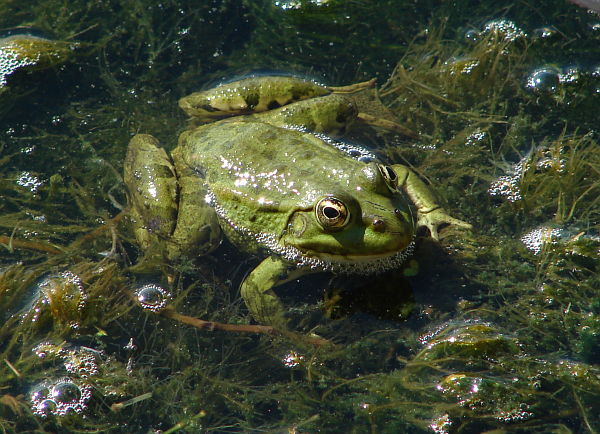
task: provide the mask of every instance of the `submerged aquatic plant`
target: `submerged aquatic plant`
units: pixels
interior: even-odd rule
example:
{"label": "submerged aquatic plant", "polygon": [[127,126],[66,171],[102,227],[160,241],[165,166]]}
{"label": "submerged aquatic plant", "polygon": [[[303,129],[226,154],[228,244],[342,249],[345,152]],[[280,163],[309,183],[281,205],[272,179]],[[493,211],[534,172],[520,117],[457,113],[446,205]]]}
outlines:
{"label": "submerged aquatic plant", "polygon": [[70,53],[72,45],[61,41],[55,41],[33,35],[27,32],[17,33],[0,39],[0,94],[7,85],[7,78],[16,71],[23,69],[41,69],[61,64],[67,59]]}
{"label": "submerged aquatic plant", "polygon": [[[537,10],[462,1],[436,4],[430,10],[400,1],[300,1],[300,8],[284,10],[271,1],[199,2],[70,2],[68,9],[46,0],[31,8],[10,0],[0,18],[3,28],[26,23],[55,31],[59,40],[82,40],[78,64],[62,68],[35,92],[9,101],[13,106],[0,130],[0,379],[0,428],[8,432],[34,431],[193,432],[303,431],[474,432],[497,430],[594,432],[600,425],[598,370],[600,337],[598,192],[597,81],[592,64],[571,70],[566,59],[552,57],[564,51],[573,59],[584,49],[591,62],[597,54],[597,36],[585,26],[592,18],[572,6],[543,1]],[[335,345],[315,346],[305,340],[210,330],[211,324],[253,327],[236,291],[247,265],[225,244],[211,257],[175,264],[154,264],[169,269],[170,280],[132,277],[138,252],[123,212],[127,204],[119,172],[129,135],[142,129],[171,144],[183,122],[174,102],[180,96],[218,79],[259,66],[305,72],[341,83],[391,75],[378,93],[393,117],[418,135],[367,134],[377,153],[393,161],[409,162],[429,178],[446,203],[475,226],[474,234],[443,238],[449,256],[425,239],[415,251],[420,273],[405,284],[388,274],[349,291],[331,290],[322,305],[334,320],[319,321],[317,332]],[[320,312],[301,303],[307,287],[291,284],[289,297],[295,301],[295,314],[313,325]],[[511,202],[488,193],[490,184],[509,176],[521,199]],[[538,227],[560,230],[560,236],[531,236],[533,251],[520,241]],[[78,277],[78,284],[38,287],[50,275],[64,283],[64,272]],[[478,19],[474,7],[512,20]],[[424,21],[434,15],[448,17],[444,29]],[[535,28],[538,15],[559,30]],[[6,77],[10,87],[22,78],[17,70]],[[206,321],[198,329],[184,323],[199,318]],[[468,4],[470,22],[456,13]],[[526,86],[548,84],[548,92]],[[551,70],[549,75],[535,74],[542,66]],[[326,285],[316,278],[314,290]]]}

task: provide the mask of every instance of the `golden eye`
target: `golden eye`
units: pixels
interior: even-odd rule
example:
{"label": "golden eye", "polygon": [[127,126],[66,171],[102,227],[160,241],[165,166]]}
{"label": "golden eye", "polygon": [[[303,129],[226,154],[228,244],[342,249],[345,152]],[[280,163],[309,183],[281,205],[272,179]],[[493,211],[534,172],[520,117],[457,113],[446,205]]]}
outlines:
{"label": "golden eye", "polygon": [[398,177],[395,171],[390,166],[379,164],[378,166],[381,173],[386,182],[386,184],[391,191],[394,192],[397,190],[398,184]]}
{"label": "golden eye", "polygon": [[325,197],[318,202],[315,208],[316,217],[318,221],[325,230],[333,231],[341,229],[348,223],[350,215],[346,205],[340,200],[334,197]]}

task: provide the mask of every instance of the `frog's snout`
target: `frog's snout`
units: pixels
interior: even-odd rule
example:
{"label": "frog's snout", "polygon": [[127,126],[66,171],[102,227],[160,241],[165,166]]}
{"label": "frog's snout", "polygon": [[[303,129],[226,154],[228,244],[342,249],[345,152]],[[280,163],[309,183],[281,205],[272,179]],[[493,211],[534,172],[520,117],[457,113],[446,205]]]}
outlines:
{"label": "frog's snout", "polygon": [[[373,217],[373,218],[371,223],[374,231],[377,232],[381,233],[385,232],[388,227],[388,225],[382,217],[378,216]],[[402,221],[403,221],[404,217],[401,210],[396,208],[393,212],[396,217],[397,218]]]}

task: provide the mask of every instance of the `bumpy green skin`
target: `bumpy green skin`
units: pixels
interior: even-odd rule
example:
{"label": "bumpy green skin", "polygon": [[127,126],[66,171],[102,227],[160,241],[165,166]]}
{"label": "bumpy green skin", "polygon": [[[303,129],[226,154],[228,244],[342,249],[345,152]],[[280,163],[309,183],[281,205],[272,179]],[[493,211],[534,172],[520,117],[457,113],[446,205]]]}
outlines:
{"label": "bumpy green skin", "polygon": [[285,76],[275,77],[253,77],[226,84],[204,91],[196,92],[180,99],[179,106],[190,116],[201,118],[216,118],[260,112],[272,109],[305,99],[330,94],[329,90],[311,81]]}
{"label": "bumpy green skin", "polygon": [[[138,135],[131,141],[125,166],[125,180],[130,191],[133,218],[139,222],[136,235],[143,246],[158,245],[168,259],[173,260],[183,254],[191,256],[210,251],[220,240],[220,227],[231,241],[247,251],[267,253],[268,257],[252,271],[242,284],[241,293],[254,318],[262,323],[285,327],[284,309],[272,288],[303,274],[322,270],[367,273],[397,266],[411,251],[416,226],[423,225],[429,227],[433,236],[437,238],[437,225],[444,223],[467,225],[446,215],[436,203],[429,189],[406,166],[394,166],[399,180],[390,180],[383,165],[375,161],[360,161],[337,147],[331,140],[300,128],[291,129],[289,125],[305,127],[310,131],[339,133],[352,123],[357,113],[355,107],[338,94],[293,103],[279,109],[251,116],[235,117],[182,132],[177,148],[172,152],[173,165],[151,136]],[[340,201],[349,217],[333,228],[317,219],[317,203],[323,199]],[[255,85],[273,87],[269,77],[264,77]],[[291,99],[284,86],[280,100]],[[175,212],[176,216],[171,226],[167,222]],[[174,179],[178,184],[174,194]]]}

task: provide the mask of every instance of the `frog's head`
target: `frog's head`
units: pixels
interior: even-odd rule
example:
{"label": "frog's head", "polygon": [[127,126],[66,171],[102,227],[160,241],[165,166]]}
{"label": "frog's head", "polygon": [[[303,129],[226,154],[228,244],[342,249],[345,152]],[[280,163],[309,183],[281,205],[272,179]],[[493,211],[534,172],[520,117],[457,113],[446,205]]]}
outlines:
{"label": "frog's head", "polygon": [[409,204],[402,192],[398,188],[398,177],[392,168],[372,161],[350,178],[350,187],[343,190],[339,188],[317,196],[311,209],[295,211],[290,218],[287,231],[283,238],[284,244],[302,252],[298,262],[318,268],[357,272],[371,272],[384,270],[398,265],[412,252],[415,227],[415,220]]}

